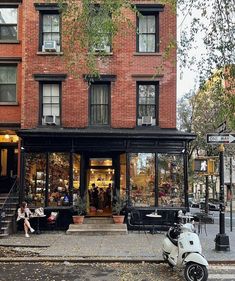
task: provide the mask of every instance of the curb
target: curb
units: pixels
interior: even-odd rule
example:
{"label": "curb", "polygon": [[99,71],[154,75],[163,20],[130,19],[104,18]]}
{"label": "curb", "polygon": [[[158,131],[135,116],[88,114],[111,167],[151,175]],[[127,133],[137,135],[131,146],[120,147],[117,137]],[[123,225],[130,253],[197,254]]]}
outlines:
{"label": "curb", "polygon": [[[157,263],[155,264],[167,263],[163,260],[162,260],[151,258],[117,258],[119,257],[113,258],[113,259],[109,257],[105,258],[91,257],[27,257],[27,261],[26,262],[25,257],[1,257],[0,259],[0,263],[12,263],[16,262],[25,263],[38,263],[49,262],[54,263],[52,262],[63,263],[67,262],[76,263],[129,263]],[[219,265],[224,264],[228,265],[229,264],[234,264],[235,266],[235,260],[215,260],[213,261],[208,261],[209,265],[221,264]]]}

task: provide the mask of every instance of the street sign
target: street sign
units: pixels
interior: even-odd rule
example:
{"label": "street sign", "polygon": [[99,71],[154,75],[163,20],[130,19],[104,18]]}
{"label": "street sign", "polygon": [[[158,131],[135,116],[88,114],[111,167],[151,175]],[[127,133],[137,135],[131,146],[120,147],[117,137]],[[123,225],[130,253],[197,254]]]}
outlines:
{"label": "street sign", "polygon": [[212,144],[222,144],[235,143],[235,134],[230,134],[226,133],[228,134],[207,134],[207,143]]}
{"label": "street sign", "polygon": [[221,123],[215,131],[217,132],[215,133],[221,133],[225,132],[227,128],[226,123],[226,121],[222,122],[224,123]]}

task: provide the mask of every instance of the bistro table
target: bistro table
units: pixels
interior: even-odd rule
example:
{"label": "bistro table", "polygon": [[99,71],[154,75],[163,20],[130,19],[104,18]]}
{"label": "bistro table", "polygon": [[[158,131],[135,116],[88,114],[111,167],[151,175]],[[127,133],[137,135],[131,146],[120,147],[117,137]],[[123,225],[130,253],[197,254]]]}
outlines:
{"label": "bistro table", "polygon": [[[158,212],[152,212],[154,213],[146,214],[147,217],[154,218],[161,218],[162,216],[158,214],[156,213]],[[152,234],[159,234],[162,233],[156,230],[156,225],[154,222],[153,229],[149,232]]]}
{"label": "bistro table", "polygon": [[41,218],[45,218],[47,216],[45,215],[41,215],[33,214],[33,215],[29,217],[32,219],[36,218],[37,220],[36,229],[35,234],[40,234],[41,232],[39,226],[40,220]]}
{"label": "bistro table", "polygon": [[184,223],[189,223],[193,218],[194,220],[194,216],[191,214],[182,214],[181,216],[181,214],[177,217],[181,219],[182,219]]}

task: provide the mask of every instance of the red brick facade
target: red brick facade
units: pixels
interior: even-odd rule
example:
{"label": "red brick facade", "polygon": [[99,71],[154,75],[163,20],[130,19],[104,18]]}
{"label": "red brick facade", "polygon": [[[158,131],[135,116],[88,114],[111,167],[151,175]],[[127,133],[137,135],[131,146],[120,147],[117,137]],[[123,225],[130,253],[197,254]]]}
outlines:
{"label": "red brick facade", "polygon": [[[164,63],[162,58],[164,50],[170,40],[176,36],[176,16],[169,6],[165,6],[164,12],[160,12],[160,52],[156,54],[140,54],[136,53],[136,37],[134,32],[128,31],[128,35],[121,33],[114,39],[112,50],[112,54],[105,59],[105,63],[100,63],[100,70],[101,74],[109,74],[116,75],[116,81],[111,83],[111,128],[132,128],[136,127],[136,81],[143,79],[144,75],[148,75],[149,82],[156,71],[156,67],[161,66],[163,61],[164,70],[159,77],[160,85],[159,110],[159,128],[176,128],[176,61],[175,51],[171,52],[171,56]],[[88,84],[81,78],[75,78],[70,75],[63,60],[63,56],[57,56],[37,54],[39,42],[39,12],[35,8],[33,0],[29,0],[24,4],[23,43],[23,77],[22,89],[24,94],[22,101],[22,120],[21,127],[27,129],[37,127],[39,118],[39,84],[33,77],[34,74],[49,74],[67,73],[67,78],[62,84],[61,116],[62,120],[62,127],[79,128],[84,128],[88,126]],[[136,15],[129,15],[135,23]],[[150,1],[138,1],[138,3],[150,3]]]}

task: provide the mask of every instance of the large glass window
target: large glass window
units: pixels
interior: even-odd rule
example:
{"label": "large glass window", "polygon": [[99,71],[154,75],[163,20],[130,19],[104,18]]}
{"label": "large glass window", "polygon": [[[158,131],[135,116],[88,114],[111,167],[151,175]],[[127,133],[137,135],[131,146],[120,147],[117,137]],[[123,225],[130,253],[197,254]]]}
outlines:
{"label": "large glass window", "polygon": [[109,123],[109,91],[110,85],[108,84],[93,84],[91,85],[90,94],[90,124],[93,125],[108,125]]}
{"label": "large glass window", "polygon": [[17,40],[17,8],[0,8],[0,40],[5,41],[12,41]]}
{"label": "large glass window", "polygon": [[74,154],[73,157],[73,204],[76,201],[80,194],[79,195],[80,185],[80,166],[81,156],[78,154]]}
{"label": "large glass window", "polygon": [[156,33],[157,28],[156,27],[156,15],[140,15],[138,18],[138,25],[137,29],[138,29],[137,35],[138,45],[138,52],[156,52],[156,42],[157,38]]}
{"label": "large glass window", "polygon": [[59,38],[61,37],[60,32],[60,15],[58,14],[43,14],[42,17],[42,35],[41,33],[42,41],[42,51],[53,51],[60,52],[61,39]]}
{"label": "large glass window", "polygon": [[15,66],[10,66],[6,65],[8,66],[0,66],[0,102],[9,103],[16,102],[16,79],[17,67]]}
{"label": "large glass window", "polygon": [[130,153],[130,190],[131,202],[134,206],[139,207],[155,206],[155,153]]}
{"label": "large glass window", "polygon": [[49,124],[60,125],[60,84],[52,84],[44,83],[46,84],[42,84],[42,124],[45,125]]}
{"label": "large glass window", "polygon": [[46,154],[42,153],[26,153],[25,156],[25,200],[30,204],[32,204],[39,207],[44,206],[45,200],[46,178]]}
{"label": "large glass window", "polygon": [[184,184],[183,161],[183,157],[180,155],[162,154],[158,154],[158,190],[159,206],[164,206],[179,207],[184,206]]}
{"label": "large glass window", "polygon": [[69,197],[69,153],[50,153],[49,156],[49,172],[48,193],[49,205],[52,206],[61,206],[61,205],[65,206],[69,205],[70,198]]}
{"label": "large glass window", "polygon": [[123,198],[126,196],[126,154],[121,154],[120,157],[120,197]]}

